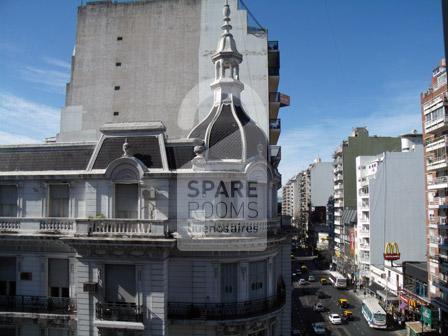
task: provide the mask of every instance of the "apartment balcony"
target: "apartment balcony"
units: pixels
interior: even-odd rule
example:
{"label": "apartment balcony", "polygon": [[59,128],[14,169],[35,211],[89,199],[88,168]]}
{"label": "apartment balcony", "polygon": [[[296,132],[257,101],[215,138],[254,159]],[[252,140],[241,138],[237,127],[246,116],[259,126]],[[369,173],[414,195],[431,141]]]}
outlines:
{"label": "apartment balcony", "polygon": [[441,116],[441,117],[434,120],[428,121],[430,122],[425,122],[425,131],[426,133],[437,132],[435,131],[440,132],[447,129],[448,123],[448,115],[446,114]]}
{"label": "apartment balcony", "polygon": [[36,235],[75,236],[118,237],[168,237],[170,230],[168,221],[132,219],[84,219],[62,218],[6,218],[4,217],[0,219],[0,234]]}
{"label": "apartment balcony", "polygon": [[281,119],[271,119],[269,120],[270,140],[270,144],[274,145],[277,144],[279,136],[280,136],[281,128]]}
{"label": "apartment balcony", "polygon": [[446,207],[448,206],[448,197],[435,197],[432,201],[428,201],[428,208],[431,209],[436,209]]}
{"label": "apartment balcony", "polygon": [[340,235],[341,235],[342,232],[341,232],[340,228],[335,227],[334,229],[334,233]]}
{"label": "apartment balcony", "polygon": [[339,183],[334,185],[334,190],[337,191],[342,191],[343,189],[343,183]]}
{"label": "apartment balcony", "polygon": [[143,311],[142,306],[137,305],[133,303],[111,303],[98,302],[96,305],[96,319],[106,321],[134,322],[143,322]]}
{"label": "apartment balcony", "polygon": [[429,236],[428,239],[429,243],[435,245],[439,245],[441,241],[441,237],[439,236]]}
{"label": "apartment balcony", "polygon": [[29,218],[7,217],[0,217],[0,234],[14,234],[33,235],[37,234],[42,235],[63,235],[72,234],[75,232],[76,224],[76,220],[69,218]]}
{"label": "apartment balcony", "polygon": [[341,223],[341,219],[340,218],[336,218],[335,216],[334,220],[334,224],[338,226],[343,225]]}
{"label": "apartment balcony", "polygon": [[370,244],[366,243],[363,243],[359,244],[360,251],[361,250],[368,250],[369,252],[370,248]]}
{"label": "apartment balcony", "polygon": [[425,146],[425,151],[428,152],[429,152],[446,147],[448,146],[448,136],[444,135],[444,136],[439,137],[427,142]]}
{"label": "apartment balcony", "polygon": [[269,95],[269,117],[272,119],[276,119],[278,116],[279,108],[289,106],[290,104],[290,98],[288,95],[278,92],[270,92]]}
{"label": "apartment balcony", "polygon": [[333,172],[334,173],[336,174],[341,172],[343,171],[343,167],[342,163],[334,163],[334,167]]}
{"label": "apartment balcony", "polygon": [[340,174],[335,174],[333,181],[334,179],[334,183],[335,182],[343,181],[343,174],[338,173]]}
{"label": "apartment balcony", "polygon": [[36,296],[25,296],[18,295],[14,296],[0,296],[0,312],[23,313],[52,314],[63,315],[76,314],[76,300],[71,298]]}
{"label": "apartment balcony", "polygon": [[358,195],[363,198],[368,197],[369,197],[369,190],[367,189],[363,189],[365,188],[361,189],[358,191]]}
{"label": "apartment balcony", "polygon": [[278,88],[279,83],[280,63],[280,56],[279,45],[278,41],[268,41],[268,47],[267,45],[268,53],[268,66],[269,84],[269,88],[270,92],[276,92]]}
{"label": "apartment balcony", "polygon": [[201,303],[179,302],[168,302],[168,318],[174,320],[194,320],[213,321],[234,320],[255,317],[268,314],[276,311],[280,309],[284,306],[286,297],[284,293],[283,293],[263,299],[252,300],[240,302],[226,303]]}
{"label": "apartment balcony", "polygon": [[441,177],[437,177],[433,180],[427,182],[429,191],[430,190],[440,189],[444,189],[448,188],[448,176],[439,176]]}
{"label": "apartment balcony", "polygon": [[366,223],[364,224],[369,224],[370,222],[370,218],[368,217],[361,216],[358,218],[358,222],[361,224]]}
{"label": "apartment balcony", "polygon": [[359,208],[360,210],[369,211],[370,209],[369,203],[361,203],[359,206]]}
{"label": "apartment balcony", "polygon": [[337,191],[335,192],[334,193],[334,199],[342,199],[344,195],[345,194],[341,191]]}
{"label": "apartment balcony", "polygon": [[362,229],[358,230],[358,235],[361,237],[369,237],[370,235],[370,230],[367,228],[360,228]]}
{"label": "apartment balcony", "polygon": [[428,171],[436,170],[444,168],[448,167],[447,166],[447,160],[446,155],[440,155],[442,156],[434,157],[428,157],[426,163],[427,163],[427,167],[426,165]]}

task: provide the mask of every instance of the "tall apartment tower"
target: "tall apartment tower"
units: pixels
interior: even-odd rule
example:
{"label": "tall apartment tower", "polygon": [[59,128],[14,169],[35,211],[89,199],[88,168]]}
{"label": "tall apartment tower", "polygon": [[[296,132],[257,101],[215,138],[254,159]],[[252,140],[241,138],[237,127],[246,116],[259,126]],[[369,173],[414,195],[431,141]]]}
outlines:
{"label": "tall apartment tower", "polygon": [[430,88],[425,92],[421,94],[421,105],[425,146],[425,157],[427,200],[427,242],[429,295],[434,303],[440,310],[442,327],[446,334],[448,330],[448,224],[447,219],[448,213],[447,209],[448,201],[448,177],[447,152],[448,144],[447,140],[448,124],[448,96],[446,63],[443,59],[432,72],[432,82]]}
{"label": "tall apartment tower", "polygon": [[[108,122],[136,122],[156,119],[163,123],[170,138],[185,138],[193,126],[205,117],[214,101],[208,86],[214,77],[214,69],[209,66],[209,59],[216,47],[216,39],[220,34],[219,27],[213,24],[220,20],[220,8],[224,0],[190,0],[186,1],[170,0],[120,1],[105,0],[101,1],[89,1],[78,9],[78,21],[76,42],[73,54],[71,78],[67,86],[66,102],[61,114],[61,128],[56,141],[94,141],[100,137],[99,127]],[[241,97],[250,116],[269,137],[271,144],[276,144],[281,130],[281,125],[278,113],[281,106],[289,105],[289,97],[278,92],[280,59],[278,41],[268,41],[267,31],[262,27],[250,24],[246,10],[237,9],[233,21],[234,35],[247,62],[241,64],[240,77],[248,79]],[[230,0],[231,7],[237,8],[239,0]]]}
{"label": "tall apartment tower", "polygon": [[424,173],[422,134],[411,133],[402,136],[402,152],[388,152],[375,156],[360,156],[356,157],[357,193],[357,224],[356,233],[355,256],[357,279],[367,285],[372,278],[371,265],[382,270],[384,265],[384,246],[389,242],[397,243],[400,249],[401,261],[418,261],[422,262],[426,260],[425,241]]}
{"label": "tall apartment tower", "polygon": [[355,270],[354,255],[354,240],[356,220],[357,193],[356,188],[356,157],[363,155],[376,155],[386,151],[401,151],[401,141],[399,137],[389,137],[369,136],[368,130],[364,127],[353,128],[352,133],[336,150],[333,156],[334,174],[334,249],[333,266],[350,277],[354,277]]}
{"label": "tall apartment tower", "polygon": [[[114,336],[118,335],[149,336],[208,335],[277,336],[290,334],[291,319],[290,248],[289,227],[284,226],[277,212],[277,192],[282,184],[278,169],[280,149],[269,144],[267,129],[268,111],[254,111],[256,91],[268,106],[268,88],[274,78],[268,74],[270,56],[265,31],[251,32],[246,23],[246,12],[237,9],[237,1],[155,0],[122,3],[107,1],[88,3],[80,7],[77,44],[58,141],[43,144],[0,146],[0,336]],[[205,117],[194,112],[205,108],[197,98],[200,87],[190,96],[185,94],[203,80],[207,81],[211,96]],[[177,113],[179,106],[188,110],[186,123],[185,115]],[[260,49],[238,49],[242,44]],[[204,41],[213,35],[214,43]],[[232,28],[231,11],[236,19]]]}

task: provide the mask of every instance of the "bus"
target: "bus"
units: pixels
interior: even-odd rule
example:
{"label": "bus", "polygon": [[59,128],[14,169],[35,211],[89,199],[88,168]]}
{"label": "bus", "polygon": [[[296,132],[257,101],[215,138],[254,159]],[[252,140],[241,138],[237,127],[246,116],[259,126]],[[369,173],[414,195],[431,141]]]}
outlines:
{"label": "bus", "polygon": [[387,316],[384,310],[379,304],[378,300],[372,296],[371,298],[367,298],[363,300],[362,305],[362,313],[368,324],[370,328],[374,328],[387,329],[387,319],[386,321]]}
{"label": "bus", "polygon": [[339,272],[331,271],[329,277],[329,279],[335,288],[346,288],[347,286],[347,279],[341,274]]}

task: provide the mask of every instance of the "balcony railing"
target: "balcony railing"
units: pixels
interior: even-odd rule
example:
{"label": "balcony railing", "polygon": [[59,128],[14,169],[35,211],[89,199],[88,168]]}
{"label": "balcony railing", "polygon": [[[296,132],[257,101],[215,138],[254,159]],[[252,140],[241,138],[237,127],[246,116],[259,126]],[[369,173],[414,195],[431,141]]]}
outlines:
{"label": "balcony railing", "polygon": [[275,103],[279,103],[281,108],[282,107],[289,106],[290,104],[290,98],[288,95],[278,92],[270,92],[269,95],[269,101]]}
{"label": "balcony railing", "polygon": [[278,41],[268,41],[268,51],[279,51],[279,45]]}
{"label": "balcony railing", "polygon": [[439,176],[441,177],[436,177],[434,180],[428,181],[428,186],[431,186],[440,184],[444,184],[448,183],[448,176]]}
{"label": "balcony railing", "polygon": [[96,318],[100,320],[114,321],[133,322],[143,322],[143,313],[142,306],[137,305],[133,303],[110,303],[98,302],[96,305]]}
{"label": "balcony railing", "polygon": [[446,146],[447,144],[448,137],[446,135],[439,137],[438,137],[434,139],[426,141],[426,151],[428,152],[440,147],[440,145],[442,145]]}
{"label": "balcony railing", "polygon": [[438,119],[429,121],[430,122],[425,122],[425,131],[427,132],[431,132],[435,130],[444,126],[448,121],[448,115],[445,115]]}
{"label": "balcony railing", "polygon": [[428,201],[428,206],[433,207],[437,207],[444,206],[448,204],[448,198],[446,197],[435,197],[432,201]]}
{"label": "balcony railing", "polygon": [[[52,234],[57,235],[73,236],[77,237],[81,236],[115,238],[170,238],[173,232],[177,231],[177,222],[174,220],[154,220],[132,219],[72,219],[66,218],[62,219],[58,218],[0,218],[0,234],[9,234],[38,235],[43,234],[48,235]],[[284,229],[280,222],[280,218],[274,218],[265,220],[229,218],[231,219],[208,219],[205,221],[199,221],[198,224],[209,224],[213,223],[215,226],[245,223],[252,225],[256,225],[259,229],[258,233],[277,234],[281,233]]]}
{"label": "balcony railing", "polygon": [[25,312],[40,313],[63,314],[74,314],[76,311],[76,307],[75,300],[70,298],[53,297],[35,296],[0,296],[0,311],[7,312]]}
{"label": "balcony railing", "polygon": [[446,155],[441,155],[437,157],[431,157],[427,158],[427,164],[428,168],[432,168],[433,167],[441,164],[446,163]]}
{"label": "balcony railing", "polygon": [[142,237],[168,237],[170,232],[169,223],[168,221],[153,220],[127,219],[93,219],[89,220],[77,220],[77,228],[76,233],[81,235],[98,236],[109,236]]}
{"label": "balcony railing", "polygon": [[231,303],[197,303],[175,302],[168,302],[168,318],[173,319],[192,320],[190,319],[205,320],[227,320],[245,318],[266,314],[274,311],[282,307],[285,303],[285,294],[281,294],[263,299]]}
{"label": "balcony railing", "polygon": [[42,234],[63,234],[74,233],[76,225],[74,219],[66,218],[29,218],[7,217],[0,217],[0,233],[12,233],[35,234],[35,233]]}
{"label": "balcony railing", "polygon": [[281,119],[270,119],[269,122],[269,126],[271,130],[280,130],[281,128]]}

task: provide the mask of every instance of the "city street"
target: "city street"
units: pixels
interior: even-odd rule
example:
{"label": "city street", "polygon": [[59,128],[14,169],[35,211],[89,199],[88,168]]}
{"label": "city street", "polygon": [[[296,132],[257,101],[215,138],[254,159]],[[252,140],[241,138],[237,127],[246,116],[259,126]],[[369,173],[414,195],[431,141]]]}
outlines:
{"label": "city street", "polygon": [[[359,297],[351,290],[342,290],[334,288],[331,284],[325,285],[321,285],[319,281],[320,277],[325,276],[326,271],[320,270],[315,270],[315,263],[311,261],[293,261],[293,270],[298,268],[302,265],[306,265],[310,270],[309,272],[298,276],[307,280],[309,275],[314,275],[317,280],[301,286],[295,281],[292,296],[292,329],[301,331],[300,335],[315,335],[311,325],[316,322],[325,322],[327,330],[327,335],[346,336],[352,336],[399,335],[405,335],[405,329],[397,330],[379,330],[370,328],[361,313],[361,301],[364,295],[359,292]],[[353,317],[351,321],[346,322],[341,325],[332,325],[328,318],[328,313],[336,313],[340,314],[342,312],[338,304],[338,298],[344,298],[348,300],[350,305],[349,310],[353,311]],[[323,312],[314,312],[313,307],[316,302],[321,302],[327,309]],[[316,294],[319,290],[328,296],[324,299],[318,299]]]}

